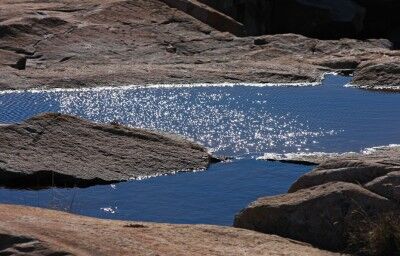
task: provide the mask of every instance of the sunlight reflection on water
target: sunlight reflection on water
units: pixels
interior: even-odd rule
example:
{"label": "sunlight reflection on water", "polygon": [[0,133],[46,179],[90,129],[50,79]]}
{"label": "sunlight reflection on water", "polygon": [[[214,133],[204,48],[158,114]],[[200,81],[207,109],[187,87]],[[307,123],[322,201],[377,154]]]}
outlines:
{"label": "sunlight reflection on water", "polygon": [[274,109],[274,101],[269,95],[268,91],[252,93],[251,97],[236,90],[213,88],[207,90],[194,88],[195,89],[152,89],[112,90],[76,93],[62,92],[54,93],[51,97],[59,102],[61,112],[77,115],[102,122],[109,122],[116,121],[133,126],[147,128],[180,134],[197,141],[209,147],[214,151],[223,154],[238,155],[277,149],[282,150],[307,150],[306,146],[319,137],[336,134],[336,131],[319,128],[310,128],[306,120],[300,120],[300,118],[289,113],[277,113]]}
{"label": "sunlight reflection on water", "polygon": [[98,88],[91,90],[61,90],[14,92],[0,94],[0,122],[18,122],[42,112],[59,112],[76,115],[99,122],[109,122],[116,121],[127,125],[153,129],[182,135],[201,143],[212,150],[217,154],[237,157],[260,156],[265,153],[332,152],[358,151],[367,147],[398,143],[399,133],[396,127],[400,120],[391,110],[399,106],[398,94],[389,94],[363,91],[358,89],[343,87],[349,82],[350,78],[335,76],[327,76],[322,86],[296,87],[281,87],[241,85],[231,86],[216,85],[193,87],[156,87]]}

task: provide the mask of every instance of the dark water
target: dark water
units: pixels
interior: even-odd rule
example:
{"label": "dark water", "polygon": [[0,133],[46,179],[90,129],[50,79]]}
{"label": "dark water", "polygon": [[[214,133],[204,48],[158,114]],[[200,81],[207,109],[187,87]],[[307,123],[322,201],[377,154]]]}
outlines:
{"label": "dark water", "polygon": [[233,87],[226,86],[183,88],[140,88],[81,91],[8,93],[0,95],[0,123],[19,122],[40,112],[53,111],[77,115],[100,122],[116,121],[126,124],[177,133],[201,142],[216,153],[236,157],[232,162],[213,165],[207,172],[186,173],[118,184],[114,186],[97,186],[85,189],[53,189],[38,191],[21,191],[0,189],[0,203],[14,203],[62,209],[86,215],[108,218],[183,223],[204,223],[230,225],[235,213],[259,196],[284,193],[299,176],[308,171],[310,167],[254,160],[265,153],[306,152],[338,152],[357,151],[374,146],[400,143],[400,94],[373,92],[343,87],[350,78],[329,76],[321,87],[261,87],[240,85]]}

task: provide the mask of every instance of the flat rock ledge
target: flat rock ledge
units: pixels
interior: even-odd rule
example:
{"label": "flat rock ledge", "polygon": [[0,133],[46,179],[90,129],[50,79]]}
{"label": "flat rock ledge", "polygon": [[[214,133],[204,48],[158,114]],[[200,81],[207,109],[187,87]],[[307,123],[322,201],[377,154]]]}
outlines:
{"label": "flat rock ledge", "polygon": [[238,255],[293,256],[297,255],[312,256],[332,256],[336,254],[314,248],[307,244],[273,235],[267,235],[248,230],[206,225],[180,225],[132,222],[104,220],[74,215],[62,212],[21,206],[0,205],[0,255],[7,255],[135,255],[139,256],[146,255],[159,255],[168,256],[191,255],[195,256],[212,255]]}
{"label": "flat rock ledge", "polygon": [[203,169],[216,159],[211,156],[205,148],[198,144],[177,136],[142,129],[130,128],[117,124],[99,124],[68,115],[47,113],[29,119],[22,123],[0,126],[0,185],[8,187],[29,188],[36,188],[52,186],[67,187],[75,186],[82,187],[99,184],[108,184],[145,176],[153,176],[173,173],[177,171]]}
{"label": "flat rock ledge", "polygon": [[252,203],[235,216],[234,226],[277,235],[306,242],[323,249],[338,251],[345,249],[348,244],[348,235],[350,230],[358,225],[362,225],[362,221],[373,219],[382,214],[400,210],[400,146],[394,146],[380,147],[361,154],[348,154],[333,156],[329,159],[325,158],[315,169],[299,178],[290,188],[288,194],[261,198]]}
{"label": "flat rock ledge", "polygon": [[282,154],[270,153],[266,153],[262,156],[257,159],[261,160],[272,161],[276,161],[285,163],[289,163],[307,165],[320,165],[328,161],[338,161],[342,162],[346,160],[373,161],[378,162],[383,161],[386,163],[392,163],[395,165],[400,165],[400,161],[398,157],[400,153],[400,145],[396,144],[392,144],[390,145],[367,148],[359,152],[331,153],[320,152],[298,153],[288,153]]}

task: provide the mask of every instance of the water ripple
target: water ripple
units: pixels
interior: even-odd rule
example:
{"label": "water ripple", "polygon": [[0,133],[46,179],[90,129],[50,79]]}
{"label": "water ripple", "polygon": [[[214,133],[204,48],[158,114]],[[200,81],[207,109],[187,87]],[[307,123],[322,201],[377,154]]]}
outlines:
{"label": "water ripple", "polygon": [[268,150],[290,151],[297,150],[306,150],[305,146],[316,141],[318,137],[337,134],[332,130],[325,130],[321,128],[311,128],[306,120],[301,120],[300,116],[295,116],[290,113],[280,113],[275,110],[275,100],[268,95],[268,91],[248,91],[244,86],[241,90],[229,88],[178,88],[165,89],[155,88],[145,88],[125,90],[109,90],[86,92],[54,92],[47,95],[56,100],[59,104],[61,112],[81,116],[101,122],[110,122],[115,121],[137,127],[147,128],[180,134],[203,144],[219,154],[240,155],[264,152]]}

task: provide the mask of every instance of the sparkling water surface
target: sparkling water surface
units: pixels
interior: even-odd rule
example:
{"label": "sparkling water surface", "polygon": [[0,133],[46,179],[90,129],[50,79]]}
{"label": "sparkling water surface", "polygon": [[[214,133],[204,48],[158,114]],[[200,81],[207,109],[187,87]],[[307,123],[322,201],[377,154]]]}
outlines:
{"label": "sparkling water surface", "polygon": [[22,204],[61,209],[91,216],[116,219],[153,221],[177,223],[202,223],[231,225],[234,214],[258,197],[284,193],[297,178],[312,168],[304,166],[258,161],[254,158],[269,153],[308,152],[340,152],[357,151],[374,146],[400,143],[400,94],[368,91],[344,87],[349,78],[328,75],[322,86],[308,87],[264,87],[239,85],[184,88],[126,88],[83,91],[21,92],[0,94],[0,123],[10,123],[19,122],[39,113],[52,111],[76,115],[99,122],[117,121],[123,124],[177,133],[199,142],[211,149],[215,154],[235,157],[234,161],[212,165],[206,172],[185,173],[117,184],[112,186],[96,186],[84,189],[52,189],[37,191],[24,191],[0,189],[0,202]]}

